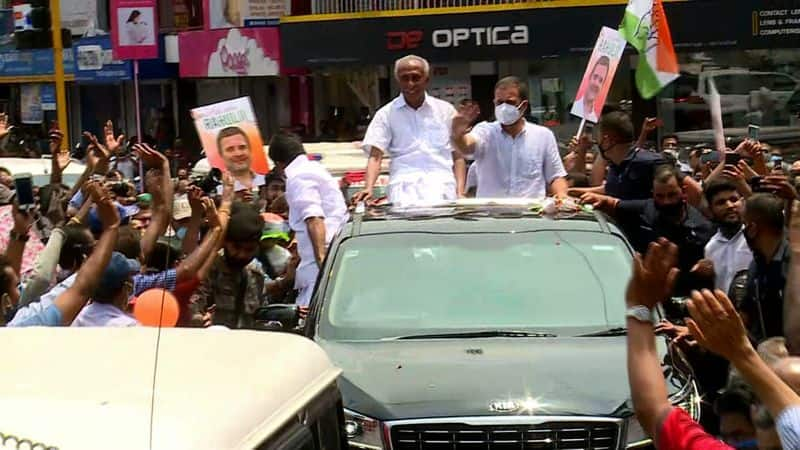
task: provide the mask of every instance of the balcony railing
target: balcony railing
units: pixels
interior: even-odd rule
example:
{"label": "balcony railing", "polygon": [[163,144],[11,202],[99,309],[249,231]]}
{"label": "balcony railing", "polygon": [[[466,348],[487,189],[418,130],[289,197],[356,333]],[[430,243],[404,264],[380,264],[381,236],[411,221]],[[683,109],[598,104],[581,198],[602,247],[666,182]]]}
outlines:
{"label": "balcony railing", "polygon": [[485,5],[520,4],[522,3],[537,4],[545,3],[553,0],[312,0],[312,14],[358,13],[364,12],[421,9],[480,6]]}

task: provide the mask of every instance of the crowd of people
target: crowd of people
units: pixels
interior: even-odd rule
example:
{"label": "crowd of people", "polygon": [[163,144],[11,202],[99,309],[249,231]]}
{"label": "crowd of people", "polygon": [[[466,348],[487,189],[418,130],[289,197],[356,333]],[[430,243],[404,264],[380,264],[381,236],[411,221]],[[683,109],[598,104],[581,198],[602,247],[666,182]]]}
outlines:
{"label": "crowd of people", "polygon": [[[271,138],[268,153],[275,167],[266,176],[252,172],[248,137],[236,126],[219,132],[219,151],[227,169],[221,176],[190,179],[188,167],[176,167],[166,155],[146,144],[126,143],[108,122],[100,139],[87,132],[86,171],[73,187],[62,184],[62,173],[71,160],[57,128],[50,135],[52,169],[49,185],[36,187],[36,205],[27,209],[14,200],[13,174],[0,168],[0,196],[13,222],[0,265],[0,319],[7,326],[140,326],[132,311],[140,294],[154,288],[173,293],[180,305],[177,326],[253,328],[255,309],[268,304],[289,303],[306,312],[330,242],[350,216],[350,209],[360,202],[408,207],[447,202],[466,196],[482,198],[544,198],[587,205],[610,216],[638,253],[626,298],[631,393],[639,422],[661,448],[800,448],[800,359],[796,356],[800,351],[800,288],[791,282],[800,276],[800,205],[794,177],[800,174],[800,165],[787,166],[778,151],[752,139],[741,139],[733,148],[715,149],[710,145],[693,148],[684,163],[676,136],[665,136],[656,148],[647,148],[648,137],[659,125],[658,119],[647,118],[638,137],[629,114],[609,107],[592,130],[574,137],[563,157],[552,130],[525,120],[530,101],[526,83],[512,76],[498,80],[494,94],[494,121],[477,123],[479,103],[469,100],[455,106],[426,94],[431,69],[426,60],[412,55],[397,60],[394,74],[402,93],[374,114],[361,145],[366,153],[365,188],[347,199],[341,185],[320,163],[309,158],[299,137],[281,132]],[[654,343],[656,334],[665,336],[688,357],[704,396],[703,430],[685,412],[670,406]],[[372,196],[385,156],[391,159],[386,199]],[[139,160],[145,169],[138,184],[131,180]],[[654,320],[657,305],[662,304],[663,320]]]}

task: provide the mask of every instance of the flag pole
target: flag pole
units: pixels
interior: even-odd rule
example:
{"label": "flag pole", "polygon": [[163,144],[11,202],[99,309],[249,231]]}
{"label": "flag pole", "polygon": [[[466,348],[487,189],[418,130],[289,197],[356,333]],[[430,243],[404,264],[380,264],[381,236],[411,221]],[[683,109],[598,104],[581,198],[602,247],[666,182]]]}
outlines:
{"label": "flag pole", "polygon": [[575,137],[576,137],[579,141],[583,133],[586,123],[586,119],[584,118],[582,118],[577,132]]}
{"label": "flag pole", "polygon": [[[65,81],[63,55],[63,45],[61,31],[61,23],[60,0],[50,0],[50,17],[53,46],[53,57],[54,81],[56,93],[56,105],[58,126],[63,135],[61,142],[61,150],[68,150],[69,146],[69,125],[67,115]],[[55,158],[56,154],[51,156]]]}
{"label": "flag pole", "polygon": [[[140,107],[139,84],[139,67],[138,60],[133,60],[134,82],[135,110],[135,116],[137,137],[139,145],[143,143],[143,139],[141,126]],[[145,174],[143,168],[143,161],[139,157],[140,192],[144,193],[144,182]]]}

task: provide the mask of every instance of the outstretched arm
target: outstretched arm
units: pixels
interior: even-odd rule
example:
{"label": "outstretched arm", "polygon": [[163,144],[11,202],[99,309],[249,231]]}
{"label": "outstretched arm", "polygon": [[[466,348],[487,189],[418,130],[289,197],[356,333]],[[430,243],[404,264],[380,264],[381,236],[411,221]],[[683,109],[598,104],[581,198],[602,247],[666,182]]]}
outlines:
{"label": "outstretched arm", "polygon": [[96,204],[98,213],[104,228],[103,232],[90,256],[81,267],[73,284],[55,299],[54,303],[61,313],[63,325],[69,325],[81,310],[97,286],[102,274],[109,262],[117,240],[120,218],[116,207],[104,189],[96,182],[91,182],[86,190]]}

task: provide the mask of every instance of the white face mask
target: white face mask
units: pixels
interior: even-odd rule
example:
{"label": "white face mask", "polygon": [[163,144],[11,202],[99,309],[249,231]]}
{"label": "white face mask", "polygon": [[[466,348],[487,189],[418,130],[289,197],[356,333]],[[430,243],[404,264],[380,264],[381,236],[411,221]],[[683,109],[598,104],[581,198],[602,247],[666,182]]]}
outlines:
{"label": "white face mask", "polygon": [[514,106],[506,103],[502,103],[495,106],[495,116],[498,121],[503,125],[509,126],[515,123],[519,120],[522,114],[518,106]]}

